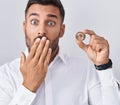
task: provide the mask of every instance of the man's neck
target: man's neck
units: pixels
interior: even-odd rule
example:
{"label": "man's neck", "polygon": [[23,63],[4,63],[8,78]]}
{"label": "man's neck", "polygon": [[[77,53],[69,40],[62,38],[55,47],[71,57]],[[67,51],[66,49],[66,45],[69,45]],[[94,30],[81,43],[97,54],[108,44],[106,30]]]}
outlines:
{"label": "man's neck", "polygon": [[58,53],[59,51],[59,45],[54,52],[52,52],[50,60],[50,64],[52,62]]}

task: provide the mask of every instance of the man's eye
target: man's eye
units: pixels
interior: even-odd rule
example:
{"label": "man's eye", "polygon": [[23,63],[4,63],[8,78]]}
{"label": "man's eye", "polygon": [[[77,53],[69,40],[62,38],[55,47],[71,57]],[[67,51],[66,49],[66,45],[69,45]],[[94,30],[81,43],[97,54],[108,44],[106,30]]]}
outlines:
{"label": "man's eye", "polygon": [[50,26],[55,26],[55,22],[51,21],[49,21],[48,24]]}
{"label": "man's eye", "polygon": [[38,25],[38,21],[33,19],[31,22],[32,25]]}

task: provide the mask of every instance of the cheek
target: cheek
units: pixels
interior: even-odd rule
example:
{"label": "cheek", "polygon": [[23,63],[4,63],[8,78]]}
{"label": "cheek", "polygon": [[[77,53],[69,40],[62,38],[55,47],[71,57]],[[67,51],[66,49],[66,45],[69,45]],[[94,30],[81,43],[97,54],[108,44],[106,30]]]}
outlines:
{"label": "cheek", "polygon": [[32,30],[28,30],[30,29],[28,27],[25,31],[25,37],[27,46],[31,47],[33,43],[34,38],[34,34]]}
{"label": "cheek", "polygon": [[59,38],[54,39],[56,40],[51,41],[50,46],[51,49],[52,47],[52,52],[53,52],[58,48]]}
{"label": "cheek", "polygon": [[31,36],[30,37],[34,36],[36,31],[35,30],[35,29],[28,25],[26,28],[27,35]]}
{"label": "cheek", "polygon": [[33,41],[36,36],[36,30],[28,25],[26,28],[26,34],[27,38],[31,41]]}
{"label": "cheek", "polygon": [[49,31],[49,32],[48,36],[47,36],[49,40],[53,41],[57,39],[59,37],[60,33],[60,29],[58,28],[54,29],[56,28],[52,29]]}

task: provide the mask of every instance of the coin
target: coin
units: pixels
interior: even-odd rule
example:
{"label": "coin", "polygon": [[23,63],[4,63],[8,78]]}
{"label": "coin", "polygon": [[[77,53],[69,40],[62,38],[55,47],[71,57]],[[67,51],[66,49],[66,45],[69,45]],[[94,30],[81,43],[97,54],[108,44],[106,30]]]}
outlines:
{"label": "coin", "polygon": [[82,41],[85,40],[86,36],[83,32],[77,32],[76,34],[76,38],[78,41]]}

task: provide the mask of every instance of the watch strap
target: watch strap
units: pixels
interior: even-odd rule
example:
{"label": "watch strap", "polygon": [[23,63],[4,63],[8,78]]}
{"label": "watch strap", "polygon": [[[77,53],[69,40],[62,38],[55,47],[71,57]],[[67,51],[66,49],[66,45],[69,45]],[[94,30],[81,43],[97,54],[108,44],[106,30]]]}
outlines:
{"label": "watch strap", "polygon": [[95,68],[98,70],[105,70],[111,67],[112,67],[112,62],[110,58],[108,62],[108,63],[100,65],[95,65],[94,63]]}

